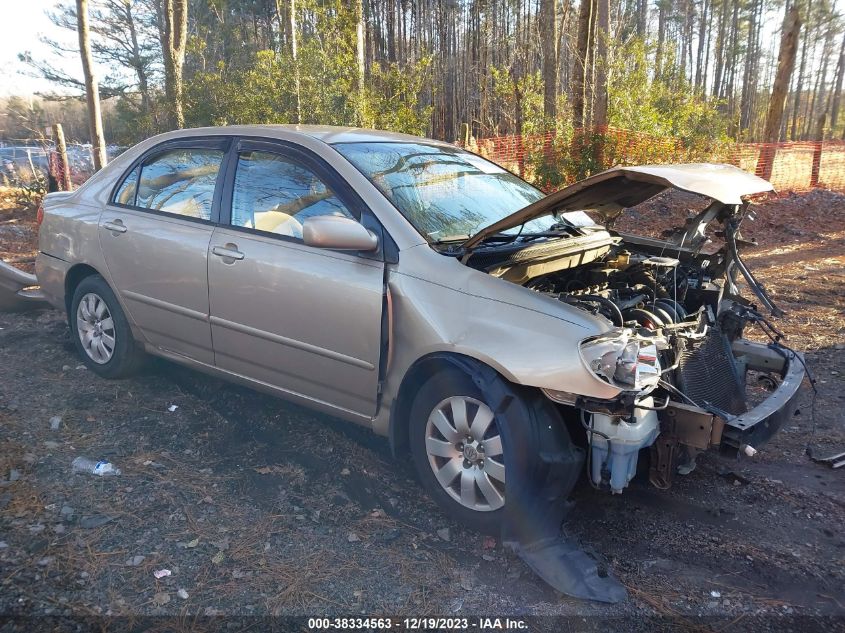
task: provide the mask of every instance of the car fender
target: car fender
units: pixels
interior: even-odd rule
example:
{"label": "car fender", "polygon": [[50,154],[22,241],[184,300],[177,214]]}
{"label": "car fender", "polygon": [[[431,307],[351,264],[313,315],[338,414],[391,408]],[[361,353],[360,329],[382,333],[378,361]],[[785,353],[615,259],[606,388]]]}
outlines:
{"label": "car fender", "polygon": [[[404,378],[417,362],[434,354],[451,353],[474,359],[492,368],[509,381],[519,385],[563,391],[603,399],[615,398],[621,391],[602,381],[590,372],[582,362],[578,346],[583,339],[609,330],[612,326],[608,321],[533,291],[464,266],[454,259],[442,256],[424,246],[403,251],[400,256],[400,269],[391,271],[388,276],[392,329],[388,352],[390,360],[384,380],[382,406],[374,421],[374,429],[381,434],[388,434],[390,423],[390,408],[398,396]],[[425,279],[417,271],[427,271]]]}

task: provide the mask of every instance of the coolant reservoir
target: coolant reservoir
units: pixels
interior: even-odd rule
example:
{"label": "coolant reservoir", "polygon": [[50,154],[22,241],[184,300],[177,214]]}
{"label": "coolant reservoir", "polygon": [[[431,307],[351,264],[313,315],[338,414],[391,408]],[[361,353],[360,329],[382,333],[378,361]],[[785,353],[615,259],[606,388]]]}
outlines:
{"label": "coolant reservoir", "polygon": [[[602,478],[601,474],[605,462],[610,473],[610,485],[613,493],[620,494],[636,473],[639,450],[653,444],[659,433],[659,424],[657,412],[652,410],[635,409],[634,423],[629,423],[623,418],[597,414],[592,414],[592,429],[610,437],[611,450],[608,456],[608,441],[597,433],[588,433],[588,443],[592,434],[590,473],[593,482],[600,485]],[[647,397],[640,402],[643,406],[653,407],[653,398]]]}

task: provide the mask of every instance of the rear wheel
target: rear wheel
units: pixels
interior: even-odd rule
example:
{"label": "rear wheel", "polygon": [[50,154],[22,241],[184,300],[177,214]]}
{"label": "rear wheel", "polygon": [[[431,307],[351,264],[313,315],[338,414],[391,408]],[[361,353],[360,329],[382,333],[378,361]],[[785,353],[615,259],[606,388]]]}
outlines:
{"label": "rear wheel", "polygon": [[93,275],[83,279],[74,291],[69,316],[71,333],[76,348],[86,366],[99,375],[108,378],[118,378],[130,375],[140,367],[144,359],[144,354],[133,339],[127,319],[114,294],[104,279],[98,275]]}
{"label": "rear wheel", "polygon": [[[426,381],[418,392],[411,409],[410,432],[411,453],[421,482],[432,497],[448,515],[469,528],[488,534],[499,534],[504,517],[506,498],[506,452],[514,451],[507,463],[533,473],[539,453],[537,435],[528,428],[512,429],[505,435],[492,408],[472,379],[459,369],[450,367],[441,370]],[[527,427],[534,424],[534,420],[522,420]],[[514,438],[509,442],[503,442],[503,436]]]}

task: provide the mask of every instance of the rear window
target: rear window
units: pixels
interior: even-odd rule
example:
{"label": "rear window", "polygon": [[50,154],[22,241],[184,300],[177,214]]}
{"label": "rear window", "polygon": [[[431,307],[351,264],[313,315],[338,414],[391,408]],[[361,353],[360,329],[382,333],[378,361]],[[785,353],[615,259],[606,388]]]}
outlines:
{"label": "rear window", "polygon": [[161,154],[142,165],[137,190],[135,206],[171,214],[209,220],[211,216],[214,192],[218,175],[224,154],[222,150],[210,149],[174,149]]}
{"label": "rear window", "polygon": [[180,148],[166,151],[152,156],[127,174],[115,193],[112,202],[117,204],[187,217],[210,220],[215,190],[224,152],[218,149],[200,148],[188,149]]}

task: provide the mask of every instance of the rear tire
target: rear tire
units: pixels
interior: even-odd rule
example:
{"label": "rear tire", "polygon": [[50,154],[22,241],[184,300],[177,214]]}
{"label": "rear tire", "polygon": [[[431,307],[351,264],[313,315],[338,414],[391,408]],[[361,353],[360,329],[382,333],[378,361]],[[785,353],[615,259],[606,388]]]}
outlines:
{"label": "rear tire", "polygon": [[[467,527],[485,534],[499,535],[505,518],[506,491],[505,482],[505,454],[510,467],[524,469],[531,477],[538,471],[540,447],[535,416],[517,422],[521,427],[502,434],[501,423],[478,387],[468,375],[456,367],[446,367],[430,377],[420,388],[412,405],[409,434],[412,457],[421,482],[434,501],[453,519]],[[504,437],[511,437],[510,444],[501,442]]]}
{"label": "rear tire", "polygon": [[134,339],[127,319],[115,295],[105,280],[99,275],[92,275],[83,279],[75,289],[71,302],[69,317],[71,334],[76,348],[85,365],[99,376],[112,379],[121,378],[131,375],[139,370],[145,359],[145,355]]}

